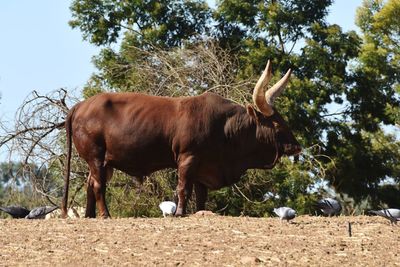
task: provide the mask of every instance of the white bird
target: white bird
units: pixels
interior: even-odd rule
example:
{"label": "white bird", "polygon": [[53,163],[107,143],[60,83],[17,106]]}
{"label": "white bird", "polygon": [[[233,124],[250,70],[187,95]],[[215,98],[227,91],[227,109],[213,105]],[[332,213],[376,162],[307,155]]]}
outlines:
{"label": "white bird", "polygon": [[400,220],[400,209],[399,209],[389,208],[391,209],[374,210],[369,211],[369,213],[372,213],[390,220],[391,224],[395,223],[396,225],[398,220],[399,222]]}
{"label": "white bird", "polygon": [[316,203],[316,207],[320,209],[324,214],[330,216],[337,215],[341,212],[342,208],[341,204],[336,200],[332,198],[325,198],[320,200]]}
{"label": "white bird", "polygon": [[37,207],[31,210],[28,215],[26,215],[25,219],[44,219],[46,215],[47,214],[59,208],[56,206],[43,206],[41,207]]}
{"label": "white bird", "polygon": [[165,201],[161,203],[160,202],[159,206],[162,212],[164,217],[166,217],[168,215],[173,215],[175,213],[176,209],[176,204],[174,202],[170,201]]}
{"label": "white bird", "polygon": [[281,220],[287,220],[289,223],[289,220],[294,219],[296,215],[296,211],[291,208],[287,207],[280,207],[278,208],[274,208],[274,210],[273,210],[276,215],[280,217]]}

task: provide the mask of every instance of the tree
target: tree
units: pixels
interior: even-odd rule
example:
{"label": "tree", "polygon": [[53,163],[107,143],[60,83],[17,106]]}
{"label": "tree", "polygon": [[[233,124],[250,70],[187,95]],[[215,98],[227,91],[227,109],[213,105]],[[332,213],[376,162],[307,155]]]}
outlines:
{"label": "tree", "polygon": [[[88,88],[96,81],[96,87],[105,90],[148,90],[156,84],[165,84],[156,79],[148,79],[141,67],[150,61],[159,66],[166,66],[160,61],[150,60],[138,51],[153,51],[161,47],[183,51],[190,49],[200,40],[197,36],[210,39],[230,56],[237,59],[237,63],[231,70],[234,81],[247,80],[257,76],[267,59],[272,59],[278,77],[280,72],[290,66],[295,70],[291,85],[277,104],[282,113],[287,115],[290,125],[300,138],[305,149],[319,143],[322,164],[319,171],[338,192],[351,196],[359,203],[368,196],[374,196],[371,200],[376,205],[381,204],[378,198],[379,184],[389,176],[398,181],[398,141],[381,128],[385,125],[397,125],[399,112],[398,85],[398,26],[396,14],[399,4],[395,1],[365,1],[359,12],[358,23],[364,33],[361,38],[355,31],[345,32],[337,25],[329,25],[324,18],[332,1],[316,1],[312,2],[299,0],[246,1],[227,0],[218,2],[215,10],[200,1],[186,1],[203,7],[204,20],[199,20],[196,35],[182,35],[182,29],[175,24],[176,17],[163,17],[162,23],[152,19],[142,28],[140,18],[153,17],[154,7],[144,8],[132,0],[114,4],[114,8],[90,8],[96,12],[83,12],[84,1],[75,1],[72,5],[73,16],[72,25],[81,29],[85,37],[95,36],[98,32],[102,32],[102,43],[115,41],[115,33],[126,29],[119,52],[106,47],[95,61],[99,71],[90,81]],[[108,25],[107,31],[93,24],[94,18],[106,18],[116,10],[130,9],[129,20]],[[159,4],[165,15],[174,4],[181,10],[187,7],[180,1]],[[203,85],[197,93],[215,88],[215,83],[192,81],[193,86]],[[249,89],[243,88],[241,101],[249,101]],[[278,169],[270,172],[275,183],[279,180]],[[161,90],[152,93],[171,95],[171,89]],[[177,35],[166,35],[165,32],[177,32]],[[149,87],[148,80],[157,80]],[[199,9],[187,9],[191,12],[199,12]],[[177,91],[187,95],[189,90]],[[143,83],[139,77],[146,77]],[[316,174],[310,172],[308,178]],[[304,158],[299,161],[304,165]]]}
{"label": "tree", "polygon": [[[364,1],[357,11],[357,25],[361,28],[363,35],[363,41],[357,61],[349,77],[345,94],[349,112],[348,119],[344,122],[351,125],[339,125],[343,129],[340,135],[328,132],[328,142],[330,151],[337,159],[338,168],[330,173],[330,179],[337,190],[353,196],[359,201],[364,198],[370,197],[375,205],[381,204],[382,196],[381,191],[387,189],[387,185],[382,187],[382,183],[390,177],[394,179],[393,194],[400,194],[398,183],[400,179],[398,170],[400,157],[399,142],[393,134],[387,132],[385,126],[393,125],[399,125],[400,103],[399,92],[399,37],[400,32],[398,15],[400,11],[400,4],[396,1],[369,1]],[[398,197],[396,201],[383,201],[391,205],[399,205]]]}
{"label": "tree", "polygon": [[[62,196],[61,186],[63,182],[59,177],[62,177],[63,153],[63,139],[58,129],[63,126],[63,118],[68,110],[66,102],[70,102],[65,90],[61,89],[48,95],[40,95],[35,91],[28,97],[25,100],[17,111],[15,125],[11,130],[7,124],[0,123],[2,132],[0,139],[0,146],[9,150],[9,158],[15,160],[9,162],[1,163],[1,176],[3,183],[0,184],[8,190],[8,194],[3,198],[0,201],[8,203],[19,198],[24,194],[23,200],[31,205],[37,203],[40,195],[46,202],[55,203],[57,198]],[[32,203],[29,203],[30,196]]]}
{"label": "tree", "polygon": [[72,3],[71,8],[73,18],[69,24],[74,28],[79,27],[82,32],[85,39],[97,45],[109,44],[117,41],[123,29],[132,32],[139,32],[139,35],[135,34],[134,36],[137,42],[148,42],[159,45],[163,47],[173,47],[180,46],[184,40],[196,39],[200,37],[200,33],[207,32],[207,23],[210,17],[210,10],[205,1],[198,0],[192,1],[185,1],[181,0],[175,1],[162,0],[128,1],[101,1],[77,0]]}
{"label": "tree", "polygon": [[360,65],[357,71],[363,72],[367,79],[375,82],[370,85],[381,88],[380,107],[373,109],[383,115],[381,117],[383,124],[394,124],[400,126],[399,94],[400,92],[399,78],[400,68],[400,2],[393,0],[389,0],[385,3],[381,0],[365,0],[363,4],[357,11],[357,17],[356,22],[363,32],[364,38],[364,42],[360,58]]}
{"label": "tree", "polygon": [[[9,162],[0,164],[0,206],[14,205],[25,206],[23,207],[31,208],[48,203],[47,199],[42,197],[43,195],[39,192],[48,192],[57,188],[57,185],[48,183],[49,180],[53,181],[57,181],[54,177],[50,177],[51,175],[46,168],[41,168],[34,164],[23,164],[20,162]],[[54,206],[54,201],[50,199],[50,201]],[[7,216],[4,214],[0,214],[1,217]]]}

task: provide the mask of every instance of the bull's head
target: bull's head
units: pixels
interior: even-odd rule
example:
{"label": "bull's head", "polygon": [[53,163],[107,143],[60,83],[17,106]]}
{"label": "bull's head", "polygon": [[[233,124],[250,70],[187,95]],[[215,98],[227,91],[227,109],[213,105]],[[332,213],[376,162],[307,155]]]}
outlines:
{"label": "bull's head", "polygon": [[255,110],[252,106],[248,106],[248,114],[256,121],[257,127],[257,138],[261,141],[268,139],[268,143],[274,143],[277,150],[276,159],[283,155],[291,156],[300,153],[301,149],[300,145],[289,128],[286,122],[273,106],[274,100],[282,93],[288,82],[291,74],[291,69],[289,69],[282,79],[275,84],[269,89],[264,92],[268,85],[271,78],[271,65],[269,60],[266,67],[266,68],[255,86],[253,93],[253,100],[255,105],[260,111]]}

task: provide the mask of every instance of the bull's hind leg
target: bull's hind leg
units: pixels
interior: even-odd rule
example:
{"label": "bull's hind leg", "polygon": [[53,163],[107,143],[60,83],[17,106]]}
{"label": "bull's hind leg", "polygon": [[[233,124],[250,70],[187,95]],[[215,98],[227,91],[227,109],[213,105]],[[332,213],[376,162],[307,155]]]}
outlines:
{"label": "bull's hind leg", "polygon": [[92,184],[91,180],[95,178],[93,178],[92,179],[91,174],[89,171],[89,175],[87,179],[87,199],[85,215],[86,218],[95,218],[96,216],[96,200],[93,189],[93,186],[90,185]]}
{"label": "bull's hind leg", "polygon": [[87,189],[88,197],[87,210],[86,214],[90,216],[94,216],[91,212],[94,210],[93,199],[93,195],[94,197],[99,214],[100,217],[105,218],[111,217],[110,216],[106,203],[105,197],[107,180],[111,178],[113,170],[111,167],[105,167],[101,161],[95,161],[91,163],[93,164],[89,164],[90,170],[90,174],[88,184],[88,191]]}
{"label": "bull's hind leg", "polygon": [[194,185],[195,192],[196,198],[196,211],[205,210],[205,204],[207,199],[208,191],[207,187],[200,183],[196,182]]}
{"label": "bull's hind leg", "polygon": [[192,175],[195,163],[193,156],[181,156],[179,161],[178,168],[178,184],[177,188],[178,202],[177,209],[174,216],[183,216],[186,212],[187,201],[191,194],[193,185],[192,179]]}

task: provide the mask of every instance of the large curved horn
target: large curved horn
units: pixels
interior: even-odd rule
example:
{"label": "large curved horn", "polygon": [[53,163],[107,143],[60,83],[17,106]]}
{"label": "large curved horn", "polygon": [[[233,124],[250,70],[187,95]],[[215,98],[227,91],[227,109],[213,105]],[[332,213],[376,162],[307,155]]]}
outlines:
{"label": "large curved horn", "polygon": [[277,97],[282,93],[286,86],[289,80],[291,73],[291,69],[289,69],[285,75],[265,93],[265,98],[267,105],[272,106],[276,97]]}
{"label": "large curved horn", "polygon": [[252,99],[253,97],[253,101],[256,106],[263,114],[267,116],[272,116],[273,112],[272,106],[269,106],[266,101],[264,92],[264,88],[266,88],[267,87],[272,75],[271,74],[271,65],[269,59],[266,66],[266,67],[264,71],[256,84],[254,89]]}

